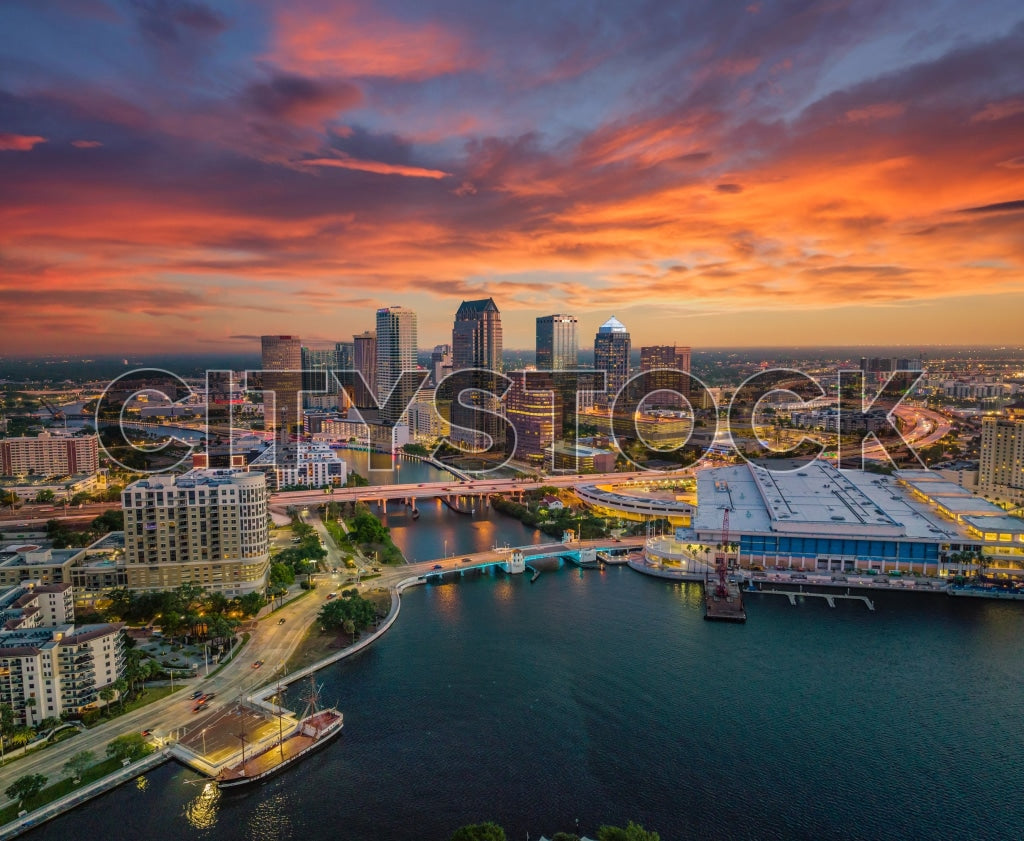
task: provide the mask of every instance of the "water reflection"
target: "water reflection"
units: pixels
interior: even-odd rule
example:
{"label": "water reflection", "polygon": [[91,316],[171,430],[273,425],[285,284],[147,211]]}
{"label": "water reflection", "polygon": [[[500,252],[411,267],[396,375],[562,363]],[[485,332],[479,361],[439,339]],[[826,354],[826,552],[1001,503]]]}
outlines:
{"label": "water reflection", "polygon": [[294,837],[294,827],[289,812],[288,798],[282,793],[278,793],[261,800],[256,806],[250,818],[248,837],[257,841],[281,841]]}
{"label": "water reflection", "polygon": [[185,805],[185,817],[191,827],[198,829],[208,829],[216,824],[218,812],[218,804],[221,798],[221,794],[216,784],[212,782],[206,782],[202,787],[198,795]]}

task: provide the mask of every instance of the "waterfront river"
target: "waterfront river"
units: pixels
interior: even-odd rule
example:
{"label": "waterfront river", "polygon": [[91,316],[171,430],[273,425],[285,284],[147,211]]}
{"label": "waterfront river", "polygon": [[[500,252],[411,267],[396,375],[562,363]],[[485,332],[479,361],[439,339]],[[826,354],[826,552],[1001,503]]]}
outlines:
{"label": "waterfront river", "polygon": [[408,591],[398,623],[372,648],[321,673],[325,697],[345,711],[345,735],[320,753],[250,793],[225,796],[172,763],[34,831],[32,841],[224,839],[442,841],[460,824],[494,818],[508,829],[510,841],[575,828],[594,836],[599,823],[638,820],[666,839],[1019,839],[1024,822],[1024,689],[1021,682],[1022,605],[920,595],[878,594],[873,614],[854,601],[831,609],[814,599],[795,608],[779,596],[753,596],[744,627],[703,622],[698,587],[646,578],[628,569],[546,571],[537,581],[495,576]]}

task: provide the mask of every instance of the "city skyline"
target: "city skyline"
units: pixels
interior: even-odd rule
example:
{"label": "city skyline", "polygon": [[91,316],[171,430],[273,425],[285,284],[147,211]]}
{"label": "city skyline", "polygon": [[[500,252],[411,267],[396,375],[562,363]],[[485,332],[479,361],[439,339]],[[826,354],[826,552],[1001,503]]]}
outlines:
{"label": "city skyline", "polygon": [[306,0],[286,6],[223,3],[95,3],[7,3],[0,11],[5,70],[0,83],[0,270],[6,322],[0,353],[230,351],[275,331],[326,341],[367,330],[375,310],[398,299],[419,314],[425,346],[443,341],[454,301],[492,296],[501,303],[507,347],[530,347],[536,315],[576,313],[583,335],[614,313],[647,343],[707,346],[927,343],[1013,342],[1024,300],[1019,224],[1023,209],[1024,83],[1016,69],[1024,40],[1022,14],[1014,4],[779,7],[755,2],[738,11],[709,4],[602,10],[585,19],[569,6],[546,7],[541,32],[530,7],[374,5]]}

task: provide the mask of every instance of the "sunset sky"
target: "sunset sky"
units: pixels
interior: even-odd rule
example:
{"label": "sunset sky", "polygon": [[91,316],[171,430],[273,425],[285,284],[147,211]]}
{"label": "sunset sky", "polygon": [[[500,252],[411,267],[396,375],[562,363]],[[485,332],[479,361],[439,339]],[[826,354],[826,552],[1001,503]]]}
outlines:
{"label": "sunset sky", "polygon": [[535,316],[565,311],[579,316],[582,347],[612,313],[630,328],[635,345],[674,342],[699,346],[1021,342],[1024,305],[1024,11],[1019,2],[848,0],[816,3],[626,2],[600,4],[549,0],[388,0],[372,3],[318,0],[3,0],[0,20],[0,354],[255,350],[260,333],[295,333],[312,342],[343,339],[372,326],[376,307],[401,303],[418,311],[421,347],[447,341],[460,299],[493,296],[503,314],[506,348],[532,347]]}

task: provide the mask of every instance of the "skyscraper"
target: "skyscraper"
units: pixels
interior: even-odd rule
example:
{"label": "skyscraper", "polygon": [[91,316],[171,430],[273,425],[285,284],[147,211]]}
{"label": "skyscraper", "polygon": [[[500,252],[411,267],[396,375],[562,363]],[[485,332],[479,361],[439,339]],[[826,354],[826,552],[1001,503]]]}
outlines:
{"label": "skyscraper", "polygon": [[302,346],[302,375],[303,403],[306,408],[314,406],[324,408],[335,405],[336,398],[333,392],[329,392],[329,371],[337,367],[336,361],[337,355],[334,347],[322,348],[313,348]]}
{"label": "skyscraper", "polygon": [[[672,369],[689,373],[691,352],[690,347],[664,346],[649,346],[641,348],[641,373],[660,369]],[[679,408],[683,405],[682,399],[667,391],[662,391],[647,402],[652,405]],[[660,389],[673,389],[671,375],[653,374],[649,390]],[[685,388],[683,394],[689,397],[689,389]]]}
{"label": "skyscraper", "polygon": [[[492,298],[462,302],[456,314],[452,337],[452,363],[454,371],[473,368],[497,372],[502,370],[503,339],[500,313]],[[474,423],[472,410],[466,408],[456,399],[452,405],[451,425],[471,428],[475,425],[480,432],[484,432],[503,447],[504,441],[498,441],[500,427],[497,417],[489,416]],[[500,411],[498,398],[488,398],[478,393],[473,393],[467,398],[472,402],[492,412]],[[453,437],[466,442],[478,448],[484,447],[487,442],[479,435],[469,435],[453,429]]]}
{"label": "skyscraper", "polygon": [[[290,431],[297,426],[301,427],[301,416],[299,398],[302,387],[302,351],[300,338],[296,336],[267,335],[261,337],[265,416],[264,421],[266,429],[276,431],[280,440],[288,440]],[[273,407],[271,411],[267,411],[268,405]]]}
{"label": "skyscraper", "polygon": [[[383,405],[397,383],[403,371],[414,371],[418,368],[417,359],[417,314],[406,307],[393,306],[378,309],[376,315],[377,393],[379,402]],[[395,396],[397,400],[391,406],[382,408],[380,416],[383,421],[393,424],[398,422],[404,409],[411,401],[417,390],[416,386],[407,382]]]}
{"label": "skyscraper", "polygon": [[536,365],[539,370],[571,370],[576,368],[578,363],[577,320],[573,315],[556,314],[536,318]]}
{"label": "skyscraper", "polygon": [[434,347],[431,356],[431,385],[436,387],[439,382],[453,370],[453,361],[451,345],[445,344],[439,344]]}
{"label": "skyscraper", "polygon": [[354,368],[354,342],[335,342],[335,365],[338,370],[346,370]]}
{"label": "skyscraper", "polygon": [[1024,401],[1007,407],[1003,416],[987,416],[982,419],[982,431],[980,451],[978,483],[980,492],[1014,503],[1024,503]]}
{"label": "skyscraper", "polygon": [[594,369],[605,371],[607,376],[607,388],[604,400],[609,405],[629,377],[631,344],[629,331],[622,323],[613,316],[599,328],[595,338],[594,352],[595,356]]}
{"label": "skyscraper", "polygon": [[369,395],[377,395],[377,333],[373,331],[366,331],[353,337],[353,369],[360,372],[369,390],[369,394],[363,394],[362,389],[357,382],[355,404],[360,407],[373,406],[373,400],[369,399]]}
{"label": "skyscraper", "polygon": [[551,375],[545,375],[547,380],[536,377],[530,381],[530,390],[526,389],[524,372],[513,372],[508,375],[513,383],[505,397],[506,417],[517,433],[513,452],[511,441],[506,442],[507,448],[515,459],[538,466],[543,465],[552,446],[560,439],[563,426],[563,399]]}
{"label": "skyscraper", "polygon": [[463,302],[456,313],[452,344],[453,369],[480,368],[500,372],[502,368],[503,343],[501,318],[500,313],[492,298]]}

